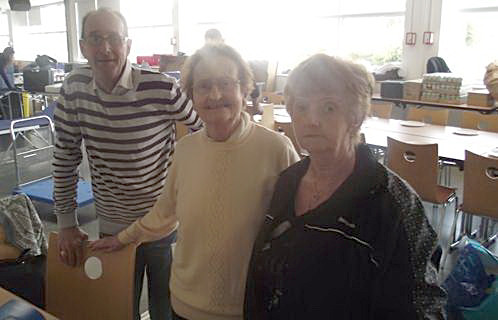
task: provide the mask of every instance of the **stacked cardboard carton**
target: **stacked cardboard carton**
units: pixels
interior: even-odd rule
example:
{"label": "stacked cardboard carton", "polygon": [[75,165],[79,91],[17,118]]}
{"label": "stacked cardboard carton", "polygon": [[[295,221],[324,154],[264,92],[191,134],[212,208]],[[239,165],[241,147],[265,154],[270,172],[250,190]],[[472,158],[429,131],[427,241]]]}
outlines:
{"label": "stacked cardboard carton", "polygon": [[422,79],[418,79],[414,80],[408,80],[404,82],[403,91],[403,98],[407,100],[420,100],[421,95],[422,91]]}
{"label": "stacked cardboard carton", "polygon": [[462,78],[454,75],[450,73],[433,73],[431,74],[426,74],[423,76],[422,87],[422,91],[421,100],[424,101],[436,102],[454,104],[460,104],[460,90],[462,83]]}
{"label": "stacked cardboard carton", "polygon": [[480,90],[477,90],[469,91],[467,97],[467,104],[477,106],[490,107],[494,105],[494,100],[491,95],[490,95],[488,90],[484,89]]}

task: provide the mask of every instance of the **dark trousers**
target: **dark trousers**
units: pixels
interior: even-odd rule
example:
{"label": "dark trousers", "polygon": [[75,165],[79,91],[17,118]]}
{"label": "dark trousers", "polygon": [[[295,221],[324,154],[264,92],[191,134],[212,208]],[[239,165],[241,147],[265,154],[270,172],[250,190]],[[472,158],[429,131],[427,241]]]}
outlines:
{"label": "dark trousers", "polygon": [[149,313],[151,320],[168,320],[172,319],[171,310],[169,285],[170,271],[172,257],[171,246],[176,240],[176,231],[167,237],[153,242],[143,243],[137,248],[136,255],[135,278],[134,311],[134,318],[140,320],[140,314],[139,310],[140,304],[140,298],[142,290],[145,271],[147,272],[148,288],[148,295]]}

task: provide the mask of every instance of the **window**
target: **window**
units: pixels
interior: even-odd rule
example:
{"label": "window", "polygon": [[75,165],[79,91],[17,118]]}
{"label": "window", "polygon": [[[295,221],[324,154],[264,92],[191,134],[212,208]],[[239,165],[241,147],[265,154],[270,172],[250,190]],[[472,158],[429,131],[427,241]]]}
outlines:
{"label": "window", "polygon": [[68,55],[66,29],[65,6],[63,2],[57,2],[40,6],[33,6],[29,12],[12,12],[14,40],[14,45],[16,52],[16,59],[34,61],[37,55],[48,55],[60,61],[68,61]]}
{"label": "window", "polygon": [[179,5],[180,33],[180,50],[190,54],[204,44],[204,32],[210,28],[220,29],[226,43],[234,47],[247,59],[267,59],[278,60],[281,68],[292,68],[296,63],[313,54],[319,52],[356,59],[367,65],[378,65],[393,61],[400,61],[404,31],[405,1],[393,0],[340,0],[336,1],[308,0],[304,2],[281,0],[253,0],[244,7],[238,1],[226,0],[198,1],[193,0],[181,0]]}
{"label": "window", "polygon": [[173,27],[172,16],[173,0],[141,0],[138,4],[136,0],[120,0],[120,10],[126,19],[128,24],[129,32],[129,37],[132,41],[130,56],[131,62],[136,62],[136,56],[149,56],[155,54],[173,54],[173,48],[170,41],[173,36]]}
{"label": "window", "polygon": [[481,83],[485,72],[485,67],[491,62],[498,58],[498,43],[496,40],[496,30],[498,30],[498,0],[476,0],[472,1],[452,0],[445,0],[443,3],[441,23],[441,32],[439,50],[439,56],[445,59],[451,71],[460,75],[470,84],[477,84]]}
{"label": "window", "polygon": [[8,21],[8,16],[7,12],[0,12],[0,52],[1,50],[2,52],[5,47],[9,46],[10,39]]}

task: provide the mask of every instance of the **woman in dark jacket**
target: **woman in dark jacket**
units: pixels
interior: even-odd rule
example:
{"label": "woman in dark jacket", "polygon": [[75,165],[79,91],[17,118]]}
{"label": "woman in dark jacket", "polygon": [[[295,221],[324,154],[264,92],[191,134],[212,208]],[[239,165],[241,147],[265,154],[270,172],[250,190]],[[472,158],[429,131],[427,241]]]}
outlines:
{"label": "woman in dark jacket", "polygon": [[285,92],[288,110],[292,118],[296,136],[302,146],[310,155],[283,172],[275,188],[271,207],[255,244],[249,270],[246,292],[245,319],[359,319],[420,319],[440,316],[446,293],[436,284],[436,273],[429,260],[437,241],[437,236],[427,221],[420,199],[408,185],[373,158],[367,146],[358,144],[360,128],[369,108],[372,89],[372,78],[361,66],[320,53],[301,63],[289,77]]}

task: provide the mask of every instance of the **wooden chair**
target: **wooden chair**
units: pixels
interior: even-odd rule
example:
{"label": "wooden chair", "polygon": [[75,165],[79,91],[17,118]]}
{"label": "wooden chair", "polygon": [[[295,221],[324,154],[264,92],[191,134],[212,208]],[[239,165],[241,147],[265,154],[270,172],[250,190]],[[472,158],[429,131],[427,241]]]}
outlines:
{"label": "wooden chair", "polygon": [[294,130],[292,126],[292,123],[286,123],[275,121],[275,130],[284,133],[291,141],[292,142],[297,153],[301,155],[301,151],[302,151],[298,141],[295,135]]}
{"label": "wooden chair", "polygon": [[[490,245],[497,237],[497,233],[489,238],[488,229],[489,218],[498,220],[498,159],[481,156],[466,150],[465,155],[463,191],[463,202],[460,210],[465,216],[460,231],[464,234],[470,235],[472,231],[472,215],[484,216],[481,224],[482,236],[485,245]],[[453,236],[455,236],[456,230],[455,220],[452,228]]]}
{"label": "wooden chair", "polygon": [[189,134],[189,130],[187,126],[182,123],[178,122],[175,122],[176,130],[176,141],[178,141],[184,136],[188,134]]}
{"label": "wooden chair", "polygon": [[433,215],[437,210],[438,206],[443,206],[443,214],[441,214],[437,229],[438,236],[441,235],[443,221],[447,205],[454,201],[455,203],[455,215],[458,201],[456,194],[455,189],[442,186],[438,184],[438,144],[432,144],[422,145],[406,143],[388,137],[387,162],[387,166],[410,184],[418,194],[422,200],[433,204]]}
{"label": "wooden chair", "polygon": [[269,103],[276,104],[280,105],[285,104],[283,95],[278,94],[274,92],[270,92],[264,91],[266,92],[262,92],[261,97],[261,101],[263,101],[265,103]]}
{"label": "wooden chair", "polygon": [[391,118],[391,116],[393,105],[393,103],[372,101],[370,111],[370,116],[375,117],[389,119]]}
{"label": "wooden chair", "polygon": [[448,116],[449,110],[445,109],[437,110],[424,108],[410,107],[406,115],[406,120],[410,120],[433,124],[438,125],[446,126],[448,121]]}
{"label": "wooden chair", "polygon": [[263,106],[263,110],[261,118],[260,124],[272,130],[276,129],[275,128],[275,124],[274,113],[273,108],[274,110],[274,105],[272,104],[268,104]]}
{"label": "wooden chair", "polygon": [[89,264],[89,258],[95,257],[101,261],[102,273],[100,278],[92,279],[86,274],[84,265],[77,267],[70,267],[60,262],[57,241],[58,237],[56,233],[51,233],[49,239],[49,248],[47,260],[46,297],[46,308],[48,312],[61,319],[83,320],[98,319],[133,319],[133,305],[135,262],[135,253],[136,249],[135,245],[130,245],[119,251],[113,253],[91,252],[87,248],[87,244],[84,244],[84,262]]}
{"label": "wooden chair", "polygon": [[461,116],[460,126],[464,128],[483,130],[487,131],[498,132],[498,114],[488,114],[484,115],[478,112],[464,111]]}

